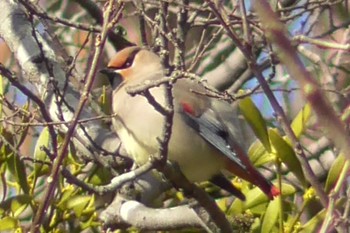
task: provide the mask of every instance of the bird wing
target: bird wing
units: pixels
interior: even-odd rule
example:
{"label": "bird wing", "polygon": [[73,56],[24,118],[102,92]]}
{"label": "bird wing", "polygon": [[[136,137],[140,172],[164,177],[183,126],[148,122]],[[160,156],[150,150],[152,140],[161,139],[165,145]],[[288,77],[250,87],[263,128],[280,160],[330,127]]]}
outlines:
{"label": "bird wing", "polygon": [[182,103],[183,108],[182,115],[184,120],[187,124],[189,126],[198,132],[200,136],[217,149],[223,154],[235,163],[242,169],[247,169],[246,165],[242,162],[230,146],[228,142],[229,138],[229,134],[226,130],[224,125],[220,121],[215,118],[215,114],[210,110],[205,111],[199,116],[195,116],[193,115],[189,105]]}

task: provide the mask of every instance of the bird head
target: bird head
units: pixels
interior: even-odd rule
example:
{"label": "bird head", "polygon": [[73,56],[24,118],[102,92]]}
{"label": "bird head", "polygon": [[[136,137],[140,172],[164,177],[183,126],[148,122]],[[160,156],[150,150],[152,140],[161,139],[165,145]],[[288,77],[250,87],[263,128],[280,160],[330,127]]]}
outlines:
{"label": "bird head", "polygon": [[128,47],[122,50],[115,55],[110,61],[105,69],[99,71],[104,74],[108,77],[111,84],[113,88],[117,86],[122,82],[128,82],[133,83],[133,81],[137,80],[137,82],[144,80],[150,79],[154,79],[156,77],[163,77],[156,74],[163,72],[163,67],[161,63],[160,57],[156,54],[148,50],[135,46],[131,47]]}

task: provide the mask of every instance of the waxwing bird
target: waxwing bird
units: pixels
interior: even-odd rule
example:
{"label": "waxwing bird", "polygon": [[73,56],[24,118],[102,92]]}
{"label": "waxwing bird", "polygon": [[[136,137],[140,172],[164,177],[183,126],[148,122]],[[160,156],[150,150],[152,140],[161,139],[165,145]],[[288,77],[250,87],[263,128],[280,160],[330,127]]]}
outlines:
{"label": "waxwing bird", "polygon": [[[173,126],[168,149],[168,160],[177,162],[182,172],[191,182],[210,181],[241,199],[245,199],[244,195],[236,188],[222,175],[221,171],[226,170],[248,181],[257,186],[271,199],[279,194],[279,190],[270,182],[263,177],[252,165],[243,149],[241,149],[235,138],[234,126],[230,126],[228,120],[235,112],[229,103],[197,93],[205,93],[205,89],[197,82],[183,78],[177,80],[172,89],[174,98],[174,113]],[[116,115],[112,120],[113,126],[125,147],[127,152],[134,160],[139,165],[148,161],[150,155],[155,154],[159,151],[159,143],[156,138],[161,136],[165,117],[155,109],[143,95],[130,96],[127,92],[128,88],[165,77],[164,68],[158,55],[148,50],[137,47],[128,47],[116,54],[109,63],[107,68],[100,71],[109,77],[113,88],[112,99],[112,112]],[[156,101],[163,106],[165,102],[165,89],[164,85],[148,89]]]}

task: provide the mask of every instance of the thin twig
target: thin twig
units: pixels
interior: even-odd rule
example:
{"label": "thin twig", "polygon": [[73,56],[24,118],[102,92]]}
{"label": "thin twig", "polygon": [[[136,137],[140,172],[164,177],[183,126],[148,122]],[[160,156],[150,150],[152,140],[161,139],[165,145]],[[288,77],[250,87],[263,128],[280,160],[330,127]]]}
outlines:
{"label": "thin twig", "polygon": [[[94,57],[90,71],[88,75],[87,81],[83,91],[80,99],[79,104],[73,118],[74,120],[68,129],[64,142],[62,144],[60,152],[53,164],[52,171],[50,175],[47,180],[49,184],[44,193],[43,200],[40,204],[37,212],[35,215],[31,228],[31,232],[34,233],[38,232],[41,225],[46,211],[56,188],[56,185],[58,181],[58,177],[60,173],[61,167],[63,161],[67,155],[70,142],[72,136],[75,130],[78,123],[79,117],[82,111],[84,106],[88,99],[88,96],[91,90],[93,81],[95,76],[97,63],[101,55],[102,49],[106,39],[109,26],[109,20],[112,13],[114,2],[113,0],[110,0],[107,8],[104,14],[104,21],[103,28],[102,32],[100,36],[99,42],[95,51]],[[120,14],[123,5],[120,5],[118,14]]]}
{"label": "thin twig", "polygon": [[[305,154],[301,145],[290,126],[288,119],[273,93],[270,88],[263,75],[259,70],[255,60],[249,49],[244,46],[235,32],[233,32],[226,22],[222,15],[226,14],[223,12],[219,12],[214,3],[210,0],[206,0],[213,11],[213,12],[222,23],[223,26],[232,40],[242,52],[248,60],[248,64],[255,75],[265,93],[271,104],[271,105],[275,112],[283,129],[286,134],[291,140],[295,151],[298,156],[299,160],[304,168],[306,177],[315,189],[320,198],[322,204],[326,207],[328,202],[328,198],[323,189],[306,158]],[[255,1],[260,5],[264,5],[259,1]],[[292,51],[294,49],[288,48]],[[269,14],[273,14],[271,11]],[[265,24],[271,24],[270,22]],[[280,35],[276,35],[277,38]]]}

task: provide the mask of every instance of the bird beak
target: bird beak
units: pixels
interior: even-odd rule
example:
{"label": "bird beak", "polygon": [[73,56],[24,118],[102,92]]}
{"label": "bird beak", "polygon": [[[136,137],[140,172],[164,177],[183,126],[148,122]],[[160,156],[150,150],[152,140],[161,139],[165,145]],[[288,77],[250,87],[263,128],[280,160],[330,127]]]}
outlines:
{"label": "bird beak", "polygon": [[114,70],[109,68],[106,68],[99,70],[99,72],[107,76],[111,76],[115,74]]}
{"label": "bird beak", "polygon": [[117,86],[122,82],[122,78],[120,74],[115,71],[115,69],[108,68],[104,68],[104,69],[99,70],[99,72],[107,76],[110,83],[112,87],[116,87]]}

